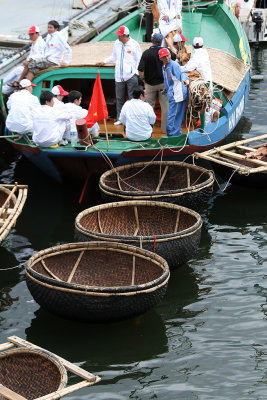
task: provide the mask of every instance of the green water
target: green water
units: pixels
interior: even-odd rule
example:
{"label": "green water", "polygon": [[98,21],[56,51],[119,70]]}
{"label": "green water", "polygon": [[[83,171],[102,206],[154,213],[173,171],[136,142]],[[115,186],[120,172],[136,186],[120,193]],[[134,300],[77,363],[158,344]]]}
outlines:
{"label": "green water", "polygon": [[[43,176],[25,160],[12,153],[2,153],[0,164],[0,181],[6,183],[16,181],[29,185],[29,194],[24,210],[15,227],[0,247],[0,268],[6,271],[0,271],[0,342],[4,343],[9,335],[17,335],[58,354],[102,378],[99,384],[70,395],[65,399],[168,399],[191,400],[225,399],[230,400],[263,400],[267,398],[266,300],[267,290],[266,280],[267,262],[267,220],[266,216],[267,188],[260,190],[251,190],[230,186],[223,192],[216,187],[213,196],[202,215],[204,222],[200,247],[195,257],[187,265],[173,271],[166,296],[158,306],[145,314],[131,319],[107,324],[79,323],[62,319],[43,310],[35,303],[26,286],[23,265],[34,252],[52,245],[73,240],[74,220],[77,213],[88,206],[99,202],[99,195],[96,190],[96,183],[91,185],[87,202],[79,206],[78,201],[82,188],[70,186],[60,187]],[[241,122],[230,138],[236,140],[266,133],[267,83],[266,79],[252,84],[249,101]],[[267,49],[262,49],[257,52],[253,51],[253,74],[266,74]],[[76,378],[70,376],[70,383],[77,382]]]}

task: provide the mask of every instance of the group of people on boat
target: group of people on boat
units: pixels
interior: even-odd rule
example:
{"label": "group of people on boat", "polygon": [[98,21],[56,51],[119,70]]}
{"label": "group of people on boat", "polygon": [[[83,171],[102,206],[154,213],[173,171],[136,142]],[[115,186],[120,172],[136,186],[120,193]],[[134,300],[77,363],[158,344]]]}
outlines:
{"label": "group of people on boat", "polygon": [[[158,97],[161,108],[161,131],[169,136],[174,136],[182,134],[182,123],[184,119],[189,82],[189,71],[194,71],[200,75],[208,86],[212,86],[212,76],[209,56],[201,37],[195,37],[193,41],[193,54],[186,44],[187,40],[182,33],[169,34],[174,24],[181,31],[181,8],[171,2],[160,0],[158,6],[161,12],[160,23],[160,30],[156,28],[151,39],[153,45],[142,53],[139,43],[130,36],[130,29],[126,26],[120,26],[116,33],[118,37],[114,44],[111,56],[100,62],[99,67],[115,61],[115,85],[117,120],[114,125],[124,124],[127,138],[134,141],[146,140],[151,137],[156,118],[154,110],[155,102]],[[46,42],[41,38],[39,28],[33,25],[29,30],[29,35],[32,43],[30,53],[27,59],[7,76],[4,82],[3,92],[7,94],[14,91],[10,96],[7,105],[9,113],[5,124],[10,131],[20,133],[33,132],[33,139],[36,144],[42,146],[51,146],[58,143],[65,144],[71,140],[71,134],[76,133],[75,119],[84,118],[89,111],[80,106],[82,95],[77,91],[66,92],[61,86],[54,87],[51,92],[46,91],[41,94],[40,101],[32,95],[33,77],[41,70],[55,66],[65,67],[70,63],[72,54],[70,47],[58,32],[59,26],[58,21],[49,21]],[[219,111],[211,109],[206,114],[207,122],[217,121],[219,117]],[[99,132],[99,127],[97,123],[88,129],[91,136],[97,136]],[[68,93],[70,101],[65,104],[62,100]],[[175,5],[175,18],[170,10],[174,10]],[[128,96],[128,101],[126,101],[126,91]],[[168,13],[166,3],[170,9]]]}

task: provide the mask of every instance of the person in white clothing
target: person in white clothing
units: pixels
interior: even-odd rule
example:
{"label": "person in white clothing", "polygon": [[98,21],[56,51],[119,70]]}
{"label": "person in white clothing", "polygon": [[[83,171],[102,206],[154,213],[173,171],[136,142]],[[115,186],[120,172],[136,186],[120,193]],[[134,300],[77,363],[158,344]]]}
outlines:
{"label": "person in white clothing", "polygon": [[219,111],[214,109],[215,108],[210,107],[210,109],[205,111],[205,125],[207,125],[213,122],[217,122],[219,118],[220,114],[220,112]]}
{"label": "person in white clothing", "polygon": [[62,110],[64,109],[65,111],[65,103],[63,103],[63,98],[69,94],[69,92],[64,90],[62,86],[58,85],[57,85],[53,87],[51,91],[54,95],[54,107]]}
{"label": "person in white clothing", "polygon": [[41,106],[37,107],[32,113],[33,117],[33,139],[34,143],[38,146],[47,147],[54,146],[60,142],[66,129],[66,124],[70,121],[71,117],[69,113],[66,111],[59,110],[53,107],[54,103],[54,96],[51,92],[45,91],[40,96],[40,100]]}
{"label": "person in white clothing", "polygon": [[[80,106],[82,99],[82,93],[78,91],[74,90],[70,91],[68,96],[69,102],[65,104],[65,108],[67,112],[71,115],[72,115],[72,119],[70,121],[70,133],[68,133],[64,135],[64,139],[69,140],[67,141],[72,141],[72,137],[73,138],[73,142],[77,141],[77,136],[76,121],[77,119],[81,119],[86,117],[88,113],[88,110],[83,108]],[[99,135],[99,131],[100,129],[98,123],[96,122],[92,127],[88,128],[88,132],[90,133],[92,137],[95,137]]]}
{"label": "person in white clothing", "polygon": [[160,33],[165,37],[169,33],[172,31],[177,30],[181,33],[182,27],[182,19],[181,15],[182,7],[182,0],[157,0],[158,9],[160,13],[159,24]]}
{"label": "person in white clothing", "polygon": [[156,116],[151,105],[145,102],[146,97],[144,89],[139,86],[133,91],[133,99],[127,101],[123,106],[120,115],[120,121],[124,124],[127,138],[133,141],[143,141],[149,139],[151,136],[153,129],[152,125],[156,122]]}
{"label": "person in white clothing", "polygon": [[133,90],[138,84],[138,67],[142,53],[139,43],[130,37],[130,30],[125,26],[121,26],[116,33],[119,39],[115,41],[113,49],[112,55],[100,63],[99,66],[116,61],[115,70],[115,81],[116,97],[117,101],[116,105],[117,113],[117,124],[119,124],[119,117],[122,107],[126,100],[126,87],[128,94],[128,99],[133,99]]}
{"label": "person in white clothing", "polygon": [[202,77],[206,82],[210,82],[211,87],[212,85],[212,74],[210,62],[209,55],[207,50],[203,48],[203,38],[199,37],[195,37],[193,40],[193,44],[194,50],[191,56],[189,61],[183,66],[181,66],[181,70],[184,72],[191,71],[196,69],[197,71],[201,73]]}
{"label": "person in white clothing", "polygon": [[53,20],[48,22],[48,33],[45,44],[44,55],[31,60],[27,66],[24,71],[26,78],[32,80],[35,74],[42,70],[50,67],[57,66],[66,67],[70,63],[72,55],[72,51],[70,47],[66,41],[62,38],[58,31],[59,27],[59,23]]}
{"label": "person in white clothing", "polygon": [[45,42],[40,34],[40,30],[38,26],[30,27],[28,32],[30,39],[31,43],[30,52],[27,58],[23,61],[22,65],[14,68],[8,75],[5,80],[5,87],[3,87],[3,92],[7,94],[12,92],[14,87],[18,87],[20,82],[25,76],[27,72],[27,68],[30,61],[39,57],[44,57]]}
{"label": "person in white clothing", "polygon": [[8,130],[22,134],[23,134],[33,131],[33,124],[32,113],[34,109],[40,106],[37,96],[32,95],[32,86],[37,86],[25,78],[20,83],[20,90],[10,95],[10,96],[7,102],[7,107],[9,111],[6,121],[6,126]]}

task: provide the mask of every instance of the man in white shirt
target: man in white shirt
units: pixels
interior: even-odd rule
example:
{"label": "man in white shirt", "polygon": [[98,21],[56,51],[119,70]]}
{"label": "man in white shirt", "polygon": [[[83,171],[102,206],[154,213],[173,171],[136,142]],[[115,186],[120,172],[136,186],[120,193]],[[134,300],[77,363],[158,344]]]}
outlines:
{"label": "man in white shirt", "polygon": [[32,80],[35,74],[42,70],[50,67],[57,66],[66,67],[70,63],[72,55],[72,51],[70,47],[66,41],[62,38],[58,31],[59,27],[59,23],[53,20],[48,22],[48,34],[46,39],[44,52],[44,56],[33,59],[30,61],[24,72],[27,79]]}
{"label": "man in white shirt", "polygon": [[129,100],[133,98],[133,91],[138,84],[138,67],[142,52],[139,43],[130,37],[129,29],[125,26],[121,26],[116,33],[119,39],[115,41],[113,49],[112,55],[99,64],[99,66],[116,61],[115,72],[115,79],[116,97],[117,101],[116,105],[117,111],[117,122],[114,124],[119,124],[119,117],[122,107],[126,100],[125,93],[127,87],[128,97]]}
{"label": "man in white shirt", "polygon": [[41,106],[40,106],[33,110],[33,139],[34,143],[38,146],[47,147],[53,146],[59,143],[62,138],[65,131],[67,123],[71,120],[71,115],[66,111],[62,111],[57,109],[53,107],[54,103],[54,96],[51,92],[45,91],[40,96],[40,100]]}
{"label": "man in white shirt", "polygon": [[[74,143],[78,140],[77,136],[76,121],[77,119],[81,119],[86,117],[88,113],[88,110],[83,108],[80,106],[82,99],[82,93],[78,91],[74,90],[69,92],[68,98],[69,102],[65,104],[65,110],[73,117],[70,121],[70,130],[64,135],[64,139],[65,139]],[[92,127],[88,128],[88,134],[89,132],[93,138],[99,135],[99,131],[100,129],[97,121]]]}
{"label": "man in white shirt", "polygon": [[6,126],[10,131],[15,132],[22,134],[27,133],[33,130],[33,126],[32,113],[34,109],[40,106],[37,96],[32,95],[32,86],[37,86],[27,79],[23,79],[20,83],[20,90],[10,95],[10,96],[7,102],[7,107],[9,111],[6,121]]}
{"label": "man in white shirt", "polygon": [[189,61],[183,66],[181,66],[181,70],[184,72],[191,71],[196,69],[197,71],[201,73],[202,77],[205,81],[206,82],[210,82],[211,87],[212,85],[212,74],[209,56],[207,49],[203,49],[203,38],[201,37],[195,37],[193,40],[193,44],[194,50],[191,56]]}
{"label": "man in white shirt", "polygon": [[151,105],[145,102],[145,92],[142,87],[138,86],[133,92],[133,99],[129,100],[123,105],[120,116],[120,121],[124,124],[127,138],[133,141],[142,141],[146,140],[150,138],[153,130],[152,126],[156,120],[156,116]]}
{"label": "man in white shirt", "polygon": [[31,44],[30,52],[27,58],[23,61],[22,65],[16,67],[9,73],[5,79],[3,89],[3,93],[8,94],[12,92],[14,88],[19,86],[19,82],[24,78],[28,70],[28,65],[30,61],[39,57],[44,57],[45,42],[40,34],[40,30],[38,26],[33,26],[29,28],[28,34],[30,38]]}
{"label": "man in white shirt", "polygon": [[157,3],[160,14],[159,23],[159,29],[164,38],[165,36],[172,31],[176,30],[181,32],[182,28],[182,19],[181,15],[182,7],[182,0],[157,0]]}
{"label": "man in white shirt", "polygon": [[62,86],[58,85],[57,85],[53,87],[51,91],[54,95],[54,107],[62,110],[65,109],[65,103],[63,103],[63,98],[69,94],[69,92],[64,90]]}

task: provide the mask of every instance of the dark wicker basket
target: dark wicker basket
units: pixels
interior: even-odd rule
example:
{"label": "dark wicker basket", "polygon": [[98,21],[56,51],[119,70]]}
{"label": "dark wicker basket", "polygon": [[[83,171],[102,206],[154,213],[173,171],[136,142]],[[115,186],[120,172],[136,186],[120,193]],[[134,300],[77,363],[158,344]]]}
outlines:
{"label": "dark wicker basket", "polygon": [[111,169],[100,176],[99,187],[101,191],[102,198],[106,201],[139,200],[146,200],[163,201],[178,204],[196,211],[200,211],[207,203],[212,194],[214,179],[213,172],[197,166],[182,162],[174,161],[156,161],[152,162],[143,162],[126,165]]}
{"label": "dark wicker basket", "polygon": [[121,242],[143,248],[150,251],[154,251],[166,260],[171,268],[177,267],[182,264],[186,263],[189,259],[193,257],[199,245],[201,234],[202,220],[199,214],[196,212],[180,206],[172,204],[160,202],[142,201],[128,201],[124,202],[110,203],[90,208],[82,212],[76,217],[75,224],[75,238],[80,241],[88,241],[97,240]]}
{"label": "dark wicker basket", "polygon": [[159,302],[163,297],[166,291],[169,278],[169,268],[167,262],[159,256],[146,250],[123,244],[104,242],[91,242],[89,243],[71,243],[47,249],[35,254],[29,261],[26,268],[27,285],[32,295],[39,304],[50,311],[72,319],[87,320],[109,320],[127,317],[144,312]]}
{"label": "dark wicker basket", "polygon": [[[51,355],[39,350],[27,349],[13,349],[11,350],[0,352],[0,382],[9,389],[24,397],[28,400],[32,400],[52,393],[65,387],[67,383],[67,373],[65,368],[61,362]],[[5,397],[0,396],[0,399],[4,399]]]}

